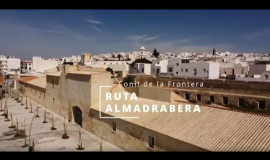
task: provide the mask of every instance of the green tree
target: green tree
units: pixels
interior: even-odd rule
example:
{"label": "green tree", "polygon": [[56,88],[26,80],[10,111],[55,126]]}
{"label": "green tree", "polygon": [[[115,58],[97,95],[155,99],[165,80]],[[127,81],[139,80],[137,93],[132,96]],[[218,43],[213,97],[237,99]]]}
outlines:
{"label": "green tree", "polygon": [[121,60],[122,56],[121,54],[118,54],[117,57],[119,61]]}
{"label": "green tree", "polygon": [[153,56],[157,58],[157,56],[158,58],[160,54],[155,48],[152,54]]}
{"label": "green tree", "polygon": [[106,71],[111,72],[112,75],[114,75],[114,73],[113,69],[108,67],[107,69],[106,67]]}
{"label": "green tree", "polygon": [[123,77],[122,86],[125,87],[132,87],[132,83],[133,85],[135,81],[134,77],[128,76],[124,78]]}

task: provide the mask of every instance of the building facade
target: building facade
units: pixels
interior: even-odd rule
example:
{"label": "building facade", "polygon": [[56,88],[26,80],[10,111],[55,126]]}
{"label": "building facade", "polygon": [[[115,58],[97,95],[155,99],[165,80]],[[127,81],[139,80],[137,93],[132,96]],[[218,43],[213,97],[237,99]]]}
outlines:
{"label": "building facade", "polygon": [[168,68],[168,74],[171,74],[176,77],[187,77],[202,78],[215,79],[219,79],[220,73],[220,64],[216,62],[202,62],[190,63],[190,60],[192,59],[182,58],[174,58],[174,59],[169,61]]}
{"label": "building facade", "polygon": [[[100,86],[112,86],[111,73],[105,71],[87,70],[74,66],[65,65],[57,72],[48,73],[45,77],[36,78],[28,81],[20,79],[19,88],[23,88],[23,94],[59,115],[68,119],[71,123],[75,122],[87,130],[109,142],[114,144],[123,149],[129,151],[238,151],[270,151],[268,145],[270,141],[269,125],[261,125],[270,123],[270,118],[263,116],[204,106],[201,106],[201,113],[132,113],[138,119],[124,119],[125,113],[107,112],[104,111],[105,106],[111,103],[102,98],[98,94],[109,92],[123,92],[136,93],[138,97],[138,101],[133,103],[144,104],[163,104],[168,105],[173,103],[177,100],[181,99],[181,95],[177,94],[172,90],[153,87],[137,87],[125,88],[117,87],[112,91],[108,88],[101,91]],[[259,146],[257,144],[258,140],[262,142]],[[242,141],[248,135],[248,140]],[[264,133],[258,135],[257,132]],[[120,104],[122,101],[116,101]]]}

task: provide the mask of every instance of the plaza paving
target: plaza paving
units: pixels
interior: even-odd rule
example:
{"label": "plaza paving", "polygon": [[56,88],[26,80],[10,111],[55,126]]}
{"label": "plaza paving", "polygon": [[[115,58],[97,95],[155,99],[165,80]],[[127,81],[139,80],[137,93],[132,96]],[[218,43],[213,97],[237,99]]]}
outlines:
{"label": "plaza paving", "polygon": [[[44,119],[44,107],[38,105],[42,108],[39,108],[39,113],[40,117],[35,117],[32,124],[31,135],[31,141],[34,139],[37,143],[35,146],[35,151],[79,151],[75,148],[79,147],[77,145],[79,142],[79,128],[77,124],[73,123],[67,123],[67,132],[70,139],[61,139],[64,132],[63,125],[63,118],[47,110],[47,119],[48,123],[43,123]],[[23,148],[22,146],[24,145],[25,139],[23,136],[15,137],[16,132],[13,128],[9,128],[11,125],[11,121],[5,122],[5,116],[0,116],[0,151],[28,151],[28,147]],[[24,120],[27,138],[27,145],[29,140],[29,130],[32,118],[35,114],[30,113],[30,109],[25,109],[25,105],[22,105],[12,98],[8,98],[7,104],[9,113],[13,115],[13,122],[15,126],[17,118],[19,125],[19,131],[21,135],[23,135],[24,127]],[[100,151],[100,146],[101,138],[94,135],[82,129],[81,128],[82,139],[84,151]],[[123,150],[103,140],[102,145],[103,151],[123,151]],[[56,130],[50,130],[52,125],[50,123],[52,115],[53,114],[55,125]],[[34,112],[38,104],[32,101],[33,110]],[[4,103],[5,99],[3,99],[3,107]],[[1,115],[5,112],[0,112]]]}

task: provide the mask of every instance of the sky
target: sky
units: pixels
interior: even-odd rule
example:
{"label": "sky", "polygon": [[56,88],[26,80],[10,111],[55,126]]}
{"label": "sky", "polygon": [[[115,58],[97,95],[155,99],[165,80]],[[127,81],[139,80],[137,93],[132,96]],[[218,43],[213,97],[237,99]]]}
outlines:
{"label": "sky", "polygon": [[41,56],[47,58],[59,58],[65,56],[78,55],[84,52],[90,53],[94,55],[105,53],[130,52],[139,50],[141,46],[152,52],[155,48],[160,52],[209,52],[215,47],[218,52],[265,52],[270,53],[270,10],[0,10],[0,54],[5,55],[10,55],[24,59],[30,59],[34,56]]}

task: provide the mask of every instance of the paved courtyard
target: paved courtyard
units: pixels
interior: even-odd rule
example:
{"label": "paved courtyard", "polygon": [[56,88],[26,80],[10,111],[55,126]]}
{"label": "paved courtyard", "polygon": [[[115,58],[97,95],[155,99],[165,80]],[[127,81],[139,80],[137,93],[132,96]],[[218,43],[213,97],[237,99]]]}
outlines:
{"label": "paved courtyard", "polygon": [[[79,147],[76,145],[79,144],[79,128],[77,124],[71,123],[67,123],[67,132],[70,139],[61,139],[64,132],[63,125],[63,118],[49,111],[47,111],[47,119],[48,123],[43,123],[44,119],[44,109],[41,105],[39,109],[39,117],[35,117],[32,124],[31,135],[31,141],[34,139],[37,143],[35,146],[35,151],[79,151],[75,148]],[[0,147],[0,151],[28,151],[28,147],[23,148],[22,146],[24,145],[25,139],[23,136],[15,137],[16,132],[14,128],[9,128],[11,125],[11,121],[6,121],[4,116],[0,116]],[[25,109],[25,105],[22,105],[12,98],[8,98],[7,104],[8,108],[8,112],[13,115],[13,122],[15,126],[17,118],[19,125],[19,131],[21,135],[23,135],[24,127],[24,120],[25,122],[27,145],[29,140],[29,130],[32,118],[35,114],[30,113],[30,109]],[[100,146],[101,138],[94,135],[82,129],[81,128],[82,139],[84,151],[100,151]],[[123,151],[123,150],[103,140],[102,145],[103,151]],[[51,118],[53,114],[55,125],[56,130],[52,131],[51,128]],[[34,112],[38,104],[32,101],[33,110]],[[4,103],[5,99],[3,99],[3,107],[5,102]],[[5,112],[0,112],[1,115]],[[30,108],[30,105],[27,106]]]}

